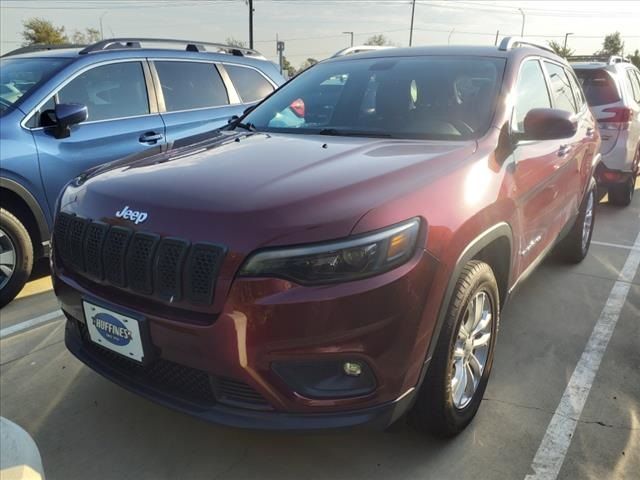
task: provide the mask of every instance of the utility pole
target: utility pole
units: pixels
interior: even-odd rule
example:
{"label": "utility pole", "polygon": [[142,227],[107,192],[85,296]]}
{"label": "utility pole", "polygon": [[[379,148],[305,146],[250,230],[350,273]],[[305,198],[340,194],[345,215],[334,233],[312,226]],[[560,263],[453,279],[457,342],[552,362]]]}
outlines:
{"label": "utility pole", "polygon": [[571,35],[573,35],[573,33],[566,33],[565,36],[564,40],[564,44],[563,48],[566,52],[568,36]]}
{"label": "utility pole", "polygon": [[415,12],[416,0],[413,0],[412,5],[411,23],[410,30],[409,46],[411,47],[412,46],[412,42],[414,23],[414,18]]}
{"label": "utility pole", "polygon": [[350,46],[353,47],[354,45],[354,32],[352,31],[346,31],[341,33],[350,35]]}
{"label": "utility pole", "polygon": [[522,16],[521,36],[522,39],[524,37],[525,21],[526,18],[524,10],[522,8],[518,8]]}
{"label": "utility pole", "polygon": [[253,35],[253,0],[248,0],[249,10],[249,48],[252,49],[254,48]]}
{"label": "utility pole", "polygon": [[497,30],[496,33],[494,44],[495,45],[497,46],[498,44],[499,34],[499,30]]}
{"label": "utility pole", "polygon": [[278,35],[276,35],[276,43],[277,51],[279,59],[279,65],[280,73],[283,74],[283,55],[285,48],[285,42],[283,41],[279,41],[278,39]]}

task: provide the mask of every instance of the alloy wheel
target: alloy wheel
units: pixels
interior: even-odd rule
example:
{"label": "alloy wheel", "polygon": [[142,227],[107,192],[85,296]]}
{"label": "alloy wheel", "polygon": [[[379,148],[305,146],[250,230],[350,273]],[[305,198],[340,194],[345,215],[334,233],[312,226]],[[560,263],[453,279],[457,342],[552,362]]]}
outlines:
{"label": "alloy wheel", "polygon": [[16,254],[14,244],[8,235],[0,228],[0,289],[4,288],[10,280],[15,270],[16,262]]}
{"label": "alloy wheel", "polygon": [[582,249],[584,252],[587,248],[588,243],[593,221],[594,199],[594,194],[592,190],[588,195],[583,224],[582,239]]}
{"label": "alloy wheel", "polygon": [[484,291],[478,291],[468,303],[458,333],[454,347],[451,377],[451,393],[454,406],[458,409],[464,409],[472,399],[478,387],[489,357],[489,350],[491,342],[493,311],[489,295]]}

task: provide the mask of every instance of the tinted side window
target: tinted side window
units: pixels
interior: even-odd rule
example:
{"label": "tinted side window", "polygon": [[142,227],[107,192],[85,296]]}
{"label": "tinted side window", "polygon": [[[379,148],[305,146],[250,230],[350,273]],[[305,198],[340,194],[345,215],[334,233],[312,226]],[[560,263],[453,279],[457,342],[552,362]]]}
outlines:
{"label": "tinted side window", "polygon": [[530,60],[525,62],[521,69],[516,87],[516,92],[515,105],[512,130],[519,132],[524,132],[524,118],[529,111],[536,108],[550,108],[551,104],[543,72],[541,68],[540,63],[536,60]]}
{"label": "tinted side window", "polygon": [[569,79],[575,98],[577,110],[581,112],[586,102],[584,95],[580,86],[573,73],[565,70]]}
{"label": "tinted side window", "polygon": [[148,114],[150,110],[143,70],[140,62],[122,62],[96,67],[81,74],[64,87],[58,93],[58,103],[78,103],[86,105],[88,109],[88,120],[92,121],[126,117]]}
{"label": "tinted side window", "polygon": [[231,80],[244,103],[250,103],[260,100],[272,92],[274,88],[260,73],[250,68],[231,65],[224,65],[227,71]]}
{"label": "tinted side window", "polygon": [[578,111],[575,100],[568,77],[563,67],[559,65],[544,61],[550,78],[552,96],[555,102],[555,108],[575,113]]}
{"label": "tinted side window", "polygon": [[640,83],[638,82],[638,78],[633,70],[629,69],[625,72],[627,73],[628,81],[632,87],[628,90],[632,95],[633,99],[638,103],[640,103]]}
{"label": "tinted side window", "polygon": [[226,89],[215,65],[211,63],[168,61],[156,61],[155,66],[158,73],[167,112],[219,106],[228,104],[228,98]]}

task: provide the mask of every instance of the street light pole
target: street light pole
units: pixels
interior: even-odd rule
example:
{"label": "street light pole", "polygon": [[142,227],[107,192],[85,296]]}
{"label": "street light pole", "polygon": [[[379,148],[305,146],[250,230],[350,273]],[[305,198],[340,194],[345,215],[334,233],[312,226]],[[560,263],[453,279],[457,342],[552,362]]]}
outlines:
{"label": "street light pole", "polygon": [[571,35],[573,35],[573,33],[566,33],[565,36],[564,40],[564,44],[563,48],[566,52],[568,36]]}
{"label": "street light pole", "polygon": [[414,25],[414,18],[415,12],[416,0],[413,0],[412,5],[411,23],[410,30],[409,46],[411,47],[412,45],[412,41]]}
{"label": "street light pole", "polygon": [[253,0],[248,0],[249,10],[249,48],[253,49],[254,48],[253,35]]}
{"label": "street light pole", "polygon": [[525,13],[523,9],[522,8],[518,8],[522,16],[521,36],[522,39],[524,37],[525,21]]}
{"label": "street light pole", "polygon": [[354,45],[354,32],[352,31],[346,31],[341,33],[350,35],[350,46],[353,47]]}

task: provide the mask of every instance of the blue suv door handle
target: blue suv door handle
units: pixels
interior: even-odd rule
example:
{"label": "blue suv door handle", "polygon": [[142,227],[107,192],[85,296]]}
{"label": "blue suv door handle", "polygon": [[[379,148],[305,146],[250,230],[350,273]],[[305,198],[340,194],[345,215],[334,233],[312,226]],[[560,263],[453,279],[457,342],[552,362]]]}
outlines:
{"label": "blue suv door handle", "polygon": [[140,136],[139,140],[141,143],[145,143],[154,144],[163,139],[163,135],[152,131],[151,132],[147,132]]}

